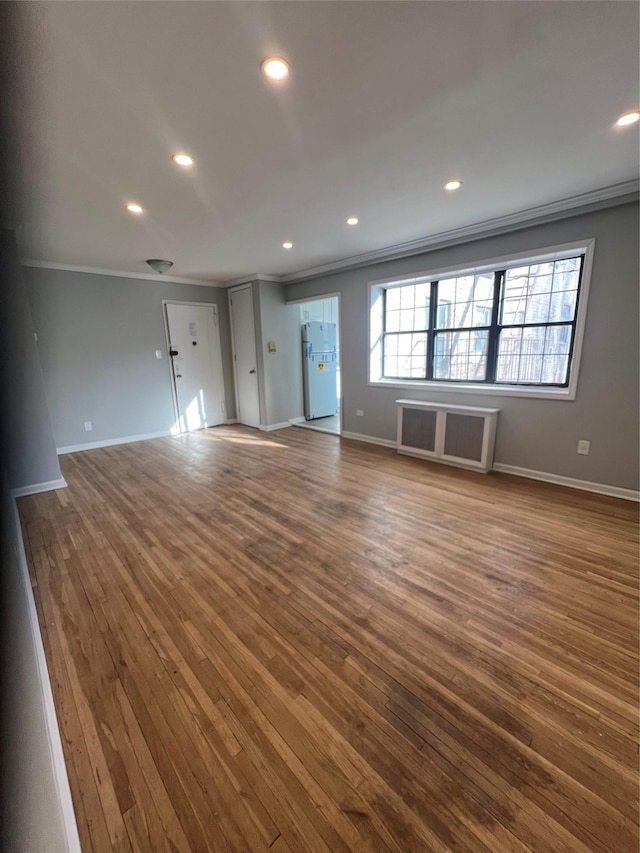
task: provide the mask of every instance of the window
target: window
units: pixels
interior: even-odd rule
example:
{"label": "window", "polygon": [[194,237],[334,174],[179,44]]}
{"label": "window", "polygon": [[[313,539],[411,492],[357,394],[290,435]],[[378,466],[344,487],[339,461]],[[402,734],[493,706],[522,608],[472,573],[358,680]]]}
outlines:
{"label": "window", "polygon": [[459,389],[489,387],[493,390],[548,389],[557,395],[575,394],[575,347],[584,318],[580,303],[587,298],[584,284],[586,258],[592,252],[593,240],[581,246],[551,251],[533,258],[511,258],[465,270],[371,285],[371,381],[383,383],[432,383]]}

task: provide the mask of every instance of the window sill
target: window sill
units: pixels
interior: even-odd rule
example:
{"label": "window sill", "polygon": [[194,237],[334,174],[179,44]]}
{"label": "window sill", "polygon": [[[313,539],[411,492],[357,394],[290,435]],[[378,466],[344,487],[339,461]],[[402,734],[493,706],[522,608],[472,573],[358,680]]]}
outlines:
{"label": "window sill", "polygon": [[567,401],[575,400],[575,390],[570,387],[564,388],[508,386],[504,385],[487,385],[410,380],[388,379],[382,379],[374,380],[370,379],[368,383],[371,387],[400,389],[406,388],[466,395],[481,395]]}

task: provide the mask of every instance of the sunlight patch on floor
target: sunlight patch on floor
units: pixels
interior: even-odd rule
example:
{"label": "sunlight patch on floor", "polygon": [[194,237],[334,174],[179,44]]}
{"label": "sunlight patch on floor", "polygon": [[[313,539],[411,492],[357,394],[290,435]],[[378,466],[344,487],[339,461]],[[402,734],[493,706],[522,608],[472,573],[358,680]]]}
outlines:
{"label": "sunlight patch on floor", "polygon": [[266,438],[261,435],[254,436],[243,434],[238,434],[230,430],[224,430],[219,427],[214,427],[207,429],[197,431],[198,436],[206,439],[210,441],[219,441],[228,443],[252,446],[267,446],[271,448],[277,448],[288,449],[288,446]]}

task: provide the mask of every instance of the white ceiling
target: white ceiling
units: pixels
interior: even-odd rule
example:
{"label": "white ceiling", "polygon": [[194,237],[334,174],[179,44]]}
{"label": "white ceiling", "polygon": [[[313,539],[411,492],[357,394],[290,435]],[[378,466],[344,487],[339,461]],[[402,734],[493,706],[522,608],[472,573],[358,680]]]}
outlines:
{"label": "white ceiling", "polygon": [[[619,114],[638,106],[638,4],[630,2],[560,2],[36,2],[20,4],[26,26],[24,92],[19,101],[23,188],[16,216],[21,221],[20,246],[23,258],[140,273],[149,272],[143,260],[156,257],[174,260],[172,275],[227,282],[252,273],[284,275],[638,178],[638,130],[612,127]],[[292,67],[287,85],[270,86],[260,73],[260,61],[272,54],[284,56]],[[197,165],[188,173],[175,167],[170,156],[180,148],[192,153]],[[130,200],[140,201],[147,213],[135,219],[123,207]],[[465,181],[458,193],[446,193],[441,185],[452,176]],[[361,217],[355,229],[344,224],[350,213]],[[286,238],[295,242],[290,253],[280,247]]]}

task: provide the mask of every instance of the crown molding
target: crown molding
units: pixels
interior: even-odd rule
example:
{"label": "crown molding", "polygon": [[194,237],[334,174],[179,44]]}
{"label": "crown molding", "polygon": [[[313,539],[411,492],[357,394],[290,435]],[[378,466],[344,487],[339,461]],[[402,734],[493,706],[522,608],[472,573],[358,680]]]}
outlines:
{"label": "crown molding", "polygon": [[278,283],[282,283],[283,279],[281,276],[257,273],[245,275],[227,282],[223,286],[227,288],[251,283],[255,281],[262,281]]}
{"label": "crown molding", "polygon": [[21,261],[23,266],[36,268],[58,270],[124,278],[135,279],[157,282],[161,280],[170,283],[195,285],[209,287],[226,287],[226,285],[216,281],[208,281],[158,274],[141,273],[82,266],[26,259]]}
{"label": "crown molding", "polygon": [[412,256],[423,252],[512,231],[610,207],[630,201],[637,201],[640,188],[640,180],[636,179],[534,207],[514,213],[399,244],[353,256],[281,277],[280,282],[287,284],[329,273],[333,273],[356,267],[361,267],[384,261]]}

